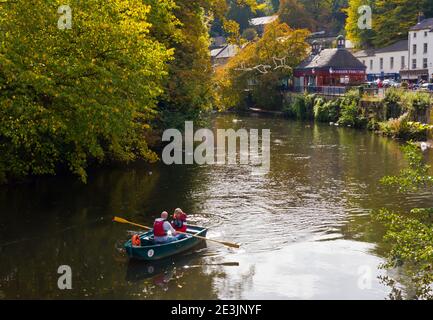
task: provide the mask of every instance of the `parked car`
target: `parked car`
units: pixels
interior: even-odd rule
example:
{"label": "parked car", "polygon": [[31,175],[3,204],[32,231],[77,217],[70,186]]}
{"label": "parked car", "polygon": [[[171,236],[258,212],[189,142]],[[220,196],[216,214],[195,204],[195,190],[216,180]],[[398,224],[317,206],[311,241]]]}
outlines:
{"label": "parked car", "polygon": [[418,84],[413,84],[409,86],[410,89],[416,91],[420,89],[420,85]]}
{"label": "parked car", "polygon": [[424,83],[423,85],[422,83],[420,90],[425,91],[432,91],[433,93],[433,83]]}
{"label": "parked car", "polygon": [[400,87],[400,83],[397,82],[391,79],[385,79],[383,82],[384,87]]}

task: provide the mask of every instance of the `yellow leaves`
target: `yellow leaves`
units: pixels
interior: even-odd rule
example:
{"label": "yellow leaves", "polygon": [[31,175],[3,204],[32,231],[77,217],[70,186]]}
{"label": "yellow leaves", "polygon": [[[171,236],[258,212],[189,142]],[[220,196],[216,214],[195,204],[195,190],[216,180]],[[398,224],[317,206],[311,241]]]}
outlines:
{"label": "yellow leaves", "polygon": [[228,42],[232,44],[239,44],[241,38],[240,35],[240,28],[239,24],[235,21],[231,20],[225,20],[227,19],[223,20],[223,27],[224,31],[228,34]]}
{"label": "yellow leaves", "polygon": [[263,10],[267,9],[268,6],[267,3],[258,3],[258,1],[256,0],[237,0],[238,4],[242,6],[249,6],[252,12],[255,12],[259,10]]}

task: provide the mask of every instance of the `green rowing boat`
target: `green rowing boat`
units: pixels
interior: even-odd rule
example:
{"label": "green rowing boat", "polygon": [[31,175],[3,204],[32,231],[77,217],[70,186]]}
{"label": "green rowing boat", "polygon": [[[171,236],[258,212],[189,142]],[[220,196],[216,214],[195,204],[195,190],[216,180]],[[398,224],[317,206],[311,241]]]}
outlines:
{"label": "green rowing boat", "polygon": [[[148,261],[153,261],[169,257],[191,249],[206,240],[197,238],[191,235],[187,235],[185,238],[171,242],[162,244],[155,244],[153,240],[153,230],[140,235],[141,246],[133,246],[131,239],[125,243],[124,247],[128,256],[133,259]],[[188,233],[203,237],[206,237],[207,229],[202,227],[194,226],[188,226],[187,231]]]}

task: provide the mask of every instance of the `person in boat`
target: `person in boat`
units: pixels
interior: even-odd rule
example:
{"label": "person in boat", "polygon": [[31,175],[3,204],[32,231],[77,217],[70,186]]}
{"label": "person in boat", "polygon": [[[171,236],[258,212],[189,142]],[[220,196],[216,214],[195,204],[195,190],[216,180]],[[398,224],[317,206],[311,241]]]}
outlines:
{"label": "person in boat", "polygon": [[155,219],[153,227],[154,238],[154,242],[159,244],[162,243],[166,243],[174,241],[178,239],[177,236],[178,235],[176,231],[172,226],[168,220],[167,222],[168,215],[169,214],[165,211],[161,213],[161,217],[156,219]]}
{"label": "person in boat", "polygon": [[179,208],[178,208],[174,210],[172,225],[176,231],[185,233],[187,230],[187,225],[186,221],[187,219],[187,215]]}

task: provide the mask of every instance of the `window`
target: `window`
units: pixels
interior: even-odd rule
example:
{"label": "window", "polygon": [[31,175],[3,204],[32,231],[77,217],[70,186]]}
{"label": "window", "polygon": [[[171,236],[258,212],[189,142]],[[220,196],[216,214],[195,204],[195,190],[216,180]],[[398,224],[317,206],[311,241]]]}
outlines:
{"label": "window", "polygon": [[366,65],[366,61],[364,60],[362,61],[363,65]]}
{"label": "window", "polygon": [[428,60],[429,59],[425,58],[423,60],[423,68],[426,69],[428,68]]}
{"label": "window", "polygon": [[391,57],[390,60],[390,69],[394,69],[394,57]]}
{"label": "window", "polygon": [[428,50],[428,43],[424,43],[424,54],[427,54]]}
{"label": "window", "polygon": [[402,56],[401,59],[401,69],[405,69],[406,68],[405,63],[405,56]]}
{"label": "window", "polygon": [[427,37],[428,36],[428,32],[426,30],[424,33],[424,37]]}
{"label": "window", "polygon": [[380,58],[380,69],[383,70],[383,58]]}
{"label": "window", "polygon": [[418,60],[414,59],[412,61],[412,69],[416,69],[417,67],[417,61]]}
{"label": "window", "polygon": [[418,37],[417,36],[417,33],[415,31],[414,33],[414,38]]}
{"label": "window", "polygon": [[417,52],[417,46],[415,43],[413,46],[413,54],[416,54]]}
{"label": "window", "polygon": [[370,70],[374,69],[373,68],[373,60],[370,60]]}

